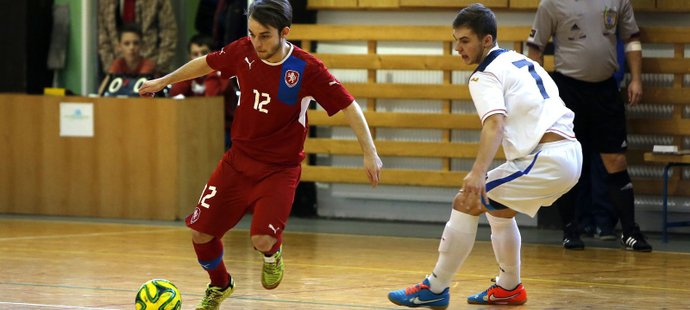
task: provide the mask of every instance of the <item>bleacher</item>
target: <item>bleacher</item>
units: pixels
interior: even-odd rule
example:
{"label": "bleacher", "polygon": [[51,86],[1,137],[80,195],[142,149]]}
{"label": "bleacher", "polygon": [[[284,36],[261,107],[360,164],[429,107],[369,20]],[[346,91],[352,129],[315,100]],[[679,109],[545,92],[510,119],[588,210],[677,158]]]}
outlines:
{"label": "bleacher", "polygon": [[[366,53],[323,53],[315,53],[331,70],[366,70],[366,82],[343,82],[347,89],[360,101],[366,101],[365,115],[373,131],[379,153],[383,158],[408,157],[430,157],[442,160],[441,169],[422,169],[386,168],[381,184],[438,187],[459,187],[466,171],[453,164],[454,160],[475,158],[478,143],[457,142],[458,132],[480,130],[480,121],[474,113],[458,113],[457,105],[471,101],[465,78],[474,68],[464,65],[457,55],[453,55],[451,29],[443,26],[414,26],[332,25],[328,24],[306,25],[299,24],[292,27],[290,40],[301,40],[304,50],[311,50],[315,44],[352,43],[366,44]],[[669,27],[641,29],[643,46],[654,45],[663,46],[673,51],[671,55],[662,56],[643,54],[644,95],[641,104],[629,110],[629,134],[633,145],[628,152],[629,165],[639,173],[633,173],[636,193],[645,195],[661,195],[661,166],[644,163],[643,152],[651,150],[652,144],[675,144],[681,149],[690,147],[690,81],[686,77],[690,72],[690,59],[684,54],[690,43],[690,29]],[[302,180],[319,182],[365,184],[367,180],[361,168],[332,165],[319,165],[305,161]],[[306,153],[336,156],[360,154],[359,144],[351,139],[320,136],[308,139],[305,148]],[[442,83],[409,83],[391,82],[376,76],[379,70],[409,70],[421,72],[442,72]],[[390,99],[411,100],[440,100],[441,109],[435,113],[383,110],[377,108],[377,102]],[[406,129],[435,129],[443,133],[439,141],[418,141],[403,139],[376,139],[376,131],[389,128]],[[438,55],[424,54],[416,55],[380,53],[380,47],[391,42],[414,42],[439,44],[443,51]],[[523,52],[530,27],[499,27],[498,37],[501,47]],[[329,118],[324,111],[309,110],[309,124],[321,129],[347,126],[341,114]],[[681,170],[676,170],[671,183],[671,195],[690,196],[690,177],[682,175]],[[545,69],[553,71],[553,56],[545,58]],[[383,1],[402,4],[415,1]],[[452,3],[457,8],[457,1],[435,1]],[[309,3],[325,3],[329,1],[312,1]],[[341,5],[347,1],[332,1]],[[500,150],[497,159],[502,159]],[[359,4],[370,2],[359,0]]]}

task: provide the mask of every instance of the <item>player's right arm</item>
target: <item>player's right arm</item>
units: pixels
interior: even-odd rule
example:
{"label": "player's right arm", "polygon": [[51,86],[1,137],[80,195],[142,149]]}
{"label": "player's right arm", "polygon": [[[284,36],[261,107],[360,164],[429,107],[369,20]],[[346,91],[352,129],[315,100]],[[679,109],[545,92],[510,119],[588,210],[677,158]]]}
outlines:
{"label": "player's right arm", "polygon": [[140,96],[152,96],[157,92],[161,90],[167,85],[199,77],[207,74],[213,71],[206,61],[206,56],[202,56],[190,61],[176,70],[160,78],[144,82],[139,91]]}
{"label": "player's right arm", "polygon": [[533,45],[528,45],[528,58],[538,63],[542,66],[543,66],[543,61],[544,61],[542,52],[539,48]]}

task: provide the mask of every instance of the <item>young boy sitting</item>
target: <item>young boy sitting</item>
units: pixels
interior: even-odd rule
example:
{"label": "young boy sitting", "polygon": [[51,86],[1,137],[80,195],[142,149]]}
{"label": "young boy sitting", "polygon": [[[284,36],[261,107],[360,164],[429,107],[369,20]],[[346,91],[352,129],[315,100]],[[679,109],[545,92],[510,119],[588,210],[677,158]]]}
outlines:
{"label": "young boy sitting", "polygon": [[[186,97],[193,96],[223,96],[228,83],[228,79],[222,79],[219,71],[215,71],[203,76],[199,77],[195,79],[183,81],[173,84],[168,95],[172,97],[182,95]],[[197,34],[191,38],[188,45],[189,55],[189,60],[204,56],[210,52],[213,45],[213,41],[211,37],[205,35]]]}
{"label": "young boy sitting", "polygon": [[[119,31],[119,39],[118,52],[121,56],[113,61],[108,70],[107,75],[102,82],[99,90],[99,94],[110,95],[136,95],[137,91],[133,89],[134,85],[139,78],[153,75],[157,65],[151,60],[143,57],[140,53],[142,33],[138,26],[131,24],[124,24]],[[123,77],[117,78],[118,75]]]}

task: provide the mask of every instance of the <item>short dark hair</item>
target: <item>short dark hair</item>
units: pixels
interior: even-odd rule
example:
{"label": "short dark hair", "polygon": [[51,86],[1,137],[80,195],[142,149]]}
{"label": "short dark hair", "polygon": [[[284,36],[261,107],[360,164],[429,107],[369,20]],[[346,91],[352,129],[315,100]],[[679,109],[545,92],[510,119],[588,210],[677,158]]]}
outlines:
{"label": "short dark hair", "polygon": [[497,38],[497,24],[495,15],[490,9],[479,3],[475,3],[470,5],[459,11],[453,22],[453,28],[456,29],[462,27],[467,27],[477,34],[480,39],[487,35],[491,35],[493,37],[493,41],[496,42]]}
{"label": "short dark hair", "polygon": [[138,35],[141,41],[142,38],[143,40],[143,34],[140,27],[136,24],[132,23],[128,23],[121,25],[118,31],[118,41],[122,41],[122,35],[125,33],[134,33]]}
{"label": "short dark hair", "polygon": [[191,37],[187,46],[187,48],[188,52],[191,48],[191,44],[195,44],[199,46],[207,46],[210,50],[215,50],[216,48],[214,45],[214,41],[210,36],[203,34],[195,34],[195,35]]}
{"label": "short dark hair", "polygon": [[280,32],[286,27],[290,27],[292,23],[292,8],[288,0],[254,0],[247,11],[247,16],[255,20],[265,26],[271,26],[275,28]]}

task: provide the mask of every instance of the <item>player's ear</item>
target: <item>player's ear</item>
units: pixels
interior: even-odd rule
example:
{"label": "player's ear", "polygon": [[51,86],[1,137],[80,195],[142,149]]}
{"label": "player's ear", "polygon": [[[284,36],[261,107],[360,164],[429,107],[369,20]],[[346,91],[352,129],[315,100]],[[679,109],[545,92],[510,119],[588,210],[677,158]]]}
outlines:
{"label": "player's ear", "polygon": [[288,27],[284,27],[280,32],[281,39],[282,38],[286,38],[290,31],[290,28]]}
{"label": "player's ear", "polygon": [[494,39],[492,35],[488,34],[486,35],[485,35],[482,42],[484,47],[491,47],[495,44],[493,44]]}

